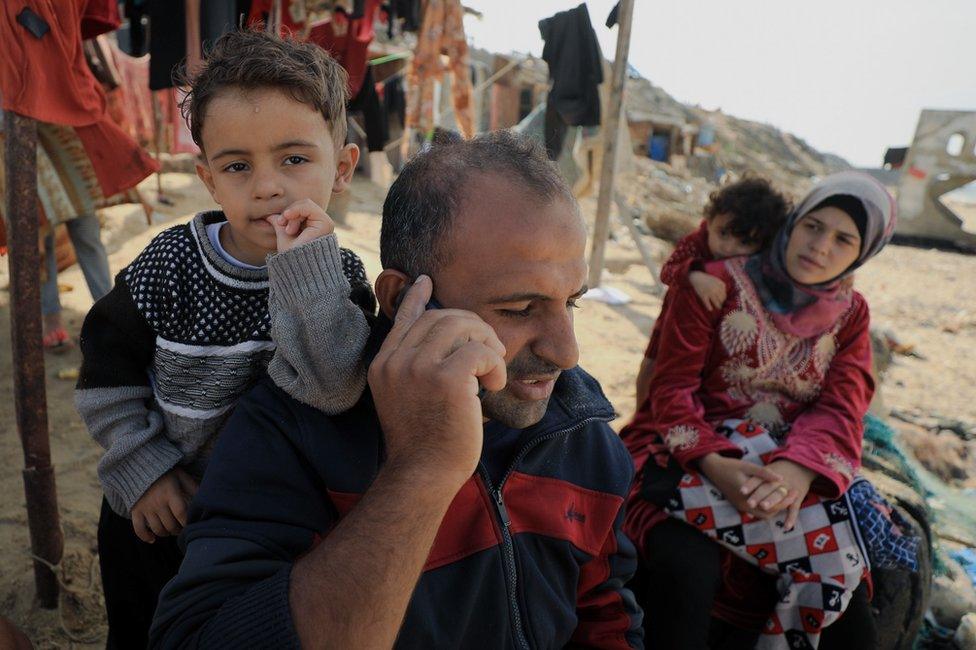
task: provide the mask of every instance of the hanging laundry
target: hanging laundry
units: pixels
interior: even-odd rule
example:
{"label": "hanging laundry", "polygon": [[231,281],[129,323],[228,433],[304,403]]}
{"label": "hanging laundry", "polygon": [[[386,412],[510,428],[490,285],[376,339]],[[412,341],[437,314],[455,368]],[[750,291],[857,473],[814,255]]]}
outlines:
{"label": "hanging laundry", "polygon": [[619,1],[611,10],[606,20],[605,24],[607,28],[612,28],[617,24],[619,17]]}
{"label": "hanging laundry", "polygon": [[421,21],[421,0],[392,0],[383,5],[382,10],[386,14],[388,26],[387,33],[388,38],[393,39],[395,27],[398,25],[402,32],[416,32],[420,29]]}
{"label": "hanging laundry", "polygon": [[367,67],[364,80],[359,92],[348,104],[348,112],[362,112],[368,148],[370,152],[382,151],[389,138],[386,110],[377,92],[371,69]]}
{"label": "hanging laundry", "polygon": [[[135,203],[140,202],[133,188],[110,196],[105,196],[89,155],[75,128],[46,123],[37,122],[37,187],[39,227],[42,236],[55,227],[79,216],[95,214],[96,209],[124,203]],[[5,166],[4,131],[0,127],[0,170]],[[5,175],[0,172],[0,197],[5,195]],[[0,253],[6,246],[6,232],[0,232]],[[0,201],[0,226],[3,222],[2,205]]]}
{"label": "hanging laundry", "polygon": [[[406,124],[407,128],[416,128],[425,134],[432,131],[434,110],[433,98],[434,83],[443,78],[444,71],[451,70],[453,77],[451,85],[455,119],[462,135],[467,139],[474,134],[474,125],[472,96],[473,92],[468,63],[468,50],[462,21],[463,11],[459,0],[428,0],[424,14],[415,52],[409,68]],[[441,63],[441,53],[448,55],[450,63],[448,68]]]}
{"label": "hanging laundry", "polygon": [[144,147],[149,146],[153,141],[153,128],[152,97],[148,82],[149,76],[149,56],[134,57],[127,54],[116,44],[110,41],[110,51],[115,67],[118,71],[120,82],[119,87],[107,94],[109,110],[116,122],[135,140]]}
{"label": "hanging laundry", "polygon": [[[281,0],[281,34],[299,34],[303,32],[308,18],[304,0]],[[252,0],[246,22],[247,26],[267,25],[275,0]]]}
{"label": "hanging laundry", "polygon": [[104,35],[100,35],[94,38],[83,41],[83,49],[88,66],[105,91],[118,88],[121,82],[119,74],[112,57],[109,39]]}
{"label": "hanging laundry", "polygon": [[103,34],[114,31],[122,24],[117,0],[88,0],[84,7],[81,19],[81,36],[83,40],[92,39]]}
{"label": "hanging laundry", "polygon": [[129,23],[118,30],[118,41],[121,50],[132,57],[140,57],[149,53],[148,14],[148,7],[145,0],[125,0],[123,14]]}
{"label": "hanging laundry", "polygon": [[[0,94],[3,108],[42,122],[72,127],[90,162],[103,197],[109,197],[132,187],[159,167],[122,129],[115,124],[107,113],[105,95],[86,63],[81,40],[82,14],[88,0],[63,0],[57,4],[35,0],[6,0],[0,7],[0,41],[3,51],[0,61]],[[34,18],[32,23],[47,27],[39,38],[16,19],[24,11]]]}
{"label": "hanging laundry", "polygon": [[406,104],[406,99],[403,84],[402,76],[398,74],[384,82],[382,95],[383,99],[384,109],[388,117],[396,115],[399,126],[402,128],[405,124]]}
{"label": "hanging laundry", "polygon": [[380,4],[380,0],[365,0],[362,17],[354,20],[343,9],[337,9],[330,20],[318,22],[312,25],[308,40],[318,45],[330,53],[349,74],[349,97],[354,97],[360,92],[366,72],[369,46],[375,36],[374,25]]}
{"label": "hanging laundry", "polygon": [[602,56],[586,5],[581,4],[576,8],[561,12],[539,22],[539,28],[545,44],[542,57],[548,63],[551,86],[547,102],[546,127],[546,147],[549,152],[561,151],[566,126],[595,126],[600,124],[600,100],[598,88],[603,79]]}

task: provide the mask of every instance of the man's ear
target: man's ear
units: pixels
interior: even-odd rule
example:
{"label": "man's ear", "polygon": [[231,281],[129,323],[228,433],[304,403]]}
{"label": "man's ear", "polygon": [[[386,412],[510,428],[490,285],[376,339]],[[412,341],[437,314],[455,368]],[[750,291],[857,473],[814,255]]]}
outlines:
{"label": "man's ear", "polygon": [[395,315],[399,296],[412,282],[409,276],[395,269],[385,269],[377,277],[374,284],[375,293],[380,309],[389,319],[393,320]]}
{"label": "man's ear", "polygon": [[351,182],[352,178],[360,157],[360,151],[357,145],[352,143],[347,144],[336,152],[336,175],[332,191],[335,195],[346,190]]}
{"label": "man's ear", "polygon": [[216,194],[212,171],[211,170],[208,164],[202,163],[198,160],[195,166],[196,172],[198,176],[207,188],[213,199],[216,203],[221,204]]}

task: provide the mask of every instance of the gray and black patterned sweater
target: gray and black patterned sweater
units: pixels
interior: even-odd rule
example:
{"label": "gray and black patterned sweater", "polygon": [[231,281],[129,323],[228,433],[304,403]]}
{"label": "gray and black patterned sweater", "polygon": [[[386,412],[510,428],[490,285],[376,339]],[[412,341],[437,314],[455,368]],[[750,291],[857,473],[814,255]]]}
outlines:
{"label": "gray and black patterned sweater", "polygon": [[243,269],[230,264],[217,253],[206,234],[206,225],[226,219],[220,211],[199,213],[189,223],[162,231],[130,265],[118,274],[114,289],[91,308],[81,331],[81,349],[84,357],[76,393],[76,405],[92,436],[107,450],[97,469],[109,505],[125,516],[154,481],[178,464],[199,479],[217,433],[237,401],[266,369],[275,381],[295,398],[331,413],[341,412],[356,402],[366,384],[362,353],[368,333],[366,315],[375,312],[375,301],[361,261],[353,252],[339,248],[334,234],[270,257],[267,269]]}

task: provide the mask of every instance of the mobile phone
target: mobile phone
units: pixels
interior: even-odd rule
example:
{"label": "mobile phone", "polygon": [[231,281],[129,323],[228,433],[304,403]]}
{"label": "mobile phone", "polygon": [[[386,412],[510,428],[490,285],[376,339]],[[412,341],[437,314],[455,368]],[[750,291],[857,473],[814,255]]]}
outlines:
{"label": "mobile phone", "polygon": [[[395,306],[394,317],[407,292],[413,283],[405,285],[400,291],[395,302]],[[444,308],[432,295],[425,306],[425,311],[440,309]],[[486,395],[487,391],[479,380],[478,384],[479,386],[477,396],[480,401]]]}
{"label": "mobile phone", "polygon": [[25,28],[36,38],[40,39],[51,30],[46,21],[29,7],[25,7],[16,15],[16,21]]}

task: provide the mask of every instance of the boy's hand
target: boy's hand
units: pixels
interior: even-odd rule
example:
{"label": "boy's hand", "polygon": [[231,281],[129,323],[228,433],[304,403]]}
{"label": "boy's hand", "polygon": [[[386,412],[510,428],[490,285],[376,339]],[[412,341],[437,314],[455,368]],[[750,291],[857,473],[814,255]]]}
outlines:
{"label": "boy's hand", "polygon": [[767,469],[782,477],[782,482],[769,482],[757,477],[750,478],[741,486],[740,493],[748,497],[749,508],[758,509],[765,516],[776,513],[789,508],[785,522],[785,530],[791,530],[796,524],[800,508],[816,475],[814,471],[788,460],[778,460],[766,465]]}
{"label": "boy's hand", "polygon": [[180,468],[176,467],[157,479],[132,507],[131,513],[134,532],[139,539],[147,543],[153,543],[157,537],[179,534],[186,523],[187,515],[187,505],[198,488],[198,482]]}
{"label": "boy's hand", "polygon": [[704,272],[698,271],[691,271],[688,276],[689,282],[692,286],[703,304],[708,310],[712,310],[721,308],[727,297],[727,291],[725,283],[721,280]]}
{"label": "boy's hand", "polygon": [[334,232],[335,224],[322,208],[309,199],[303,199],[292,204],[279,215],[269,216],[268,220],[275,230],[278,253],[283,252]]}
{"label": "boy's hand", "polygon": [[757,481],[762,484],[780,485],[784,481],[776,472],[768,468],[744,460],[725,457],[715,453],[709,453],[698,462],[701,471],[722,493],[738,511],[760,518],[767,518],[775,513],[765,512],[751,505],[748,500],[748,495],[742,492],[742,487],[753,481]]}

